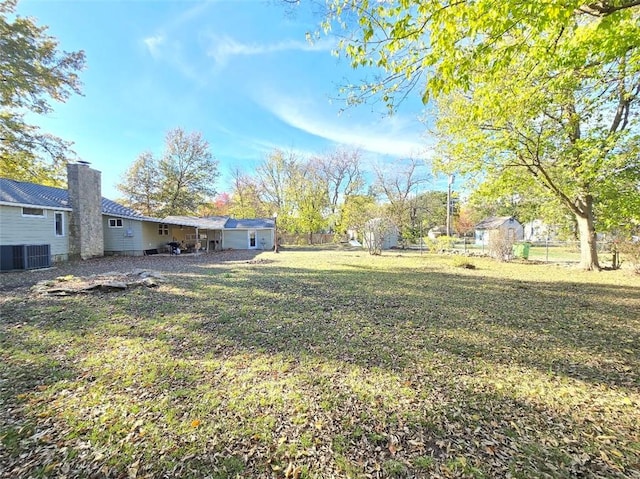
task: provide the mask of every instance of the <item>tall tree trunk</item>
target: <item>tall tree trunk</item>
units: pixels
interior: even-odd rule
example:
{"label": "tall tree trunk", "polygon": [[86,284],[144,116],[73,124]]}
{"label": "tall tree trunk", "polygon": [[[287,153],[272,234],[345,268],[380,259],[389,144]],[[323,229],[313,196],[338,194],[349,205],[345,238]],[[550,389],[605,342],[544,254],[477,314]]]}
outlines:
{"label": "tall tree trunk", "polygon": [[599,270],[600,268],[598,261],[596,236],[593,213],[593,198],[589,195],[578,205],[578,211],[574,211],[579,231],[579,235],[581,256],[580,267],[585,270]]}

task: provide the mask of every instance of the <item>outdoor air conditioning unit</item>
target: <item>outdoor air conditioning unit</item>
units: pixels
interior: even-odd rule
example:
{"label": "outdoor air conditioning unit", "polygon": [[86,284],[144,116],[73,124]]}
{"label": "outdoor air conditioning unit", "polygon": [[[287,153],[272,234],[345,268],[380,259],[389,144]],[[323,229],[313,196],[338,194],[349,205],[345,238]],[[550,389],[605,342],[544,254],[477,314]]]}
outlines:
{"label": "outdoor air conditioning unit", "polygon": [[50,244],[44,244],[42,245],[4,245],[0,246],[0,271],[25,270],[44,268],[50,267],[51,263]]}

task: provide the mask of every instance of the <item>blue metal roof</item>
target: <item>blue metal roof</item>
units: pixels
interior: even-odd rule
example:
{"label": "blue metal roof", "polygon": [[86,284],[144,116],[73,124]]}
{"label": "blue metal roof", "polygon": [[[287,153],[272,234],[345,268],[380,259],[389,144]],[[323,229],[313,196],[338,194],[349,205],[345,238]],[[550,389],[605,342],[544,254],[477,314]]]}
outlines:
{"label": "blue metal roof", "polygon": [[[200,218],[183,216],[173,216],[162,219],[145,216],[129,208],[102,197],[102,214],[159,223],[165,223],[197,227],[205,229],[265,229],[274,228],[274,218],[252,219],[235,219],[224,216]],[[20,205],[30,205],[50,209],[72,209],[73,207],[69,198],[68,191],[64,189],[7,179],[0,177],[0,203],[6,203]]]}
{"label": "blue metal roof", "polygon": [[[72,209],[73,207],[69,198],[68,191],[64,189],[7,179],[0,177],[0,203],[11,203],[23,205],[31,205],[49,209]],[[102,213],[104,214],[128,218],[159,222],[160,220],[147,217],[131,209],[103,197],[102,200]]]}
{"label": "blue metal roof", "polygon": [[68,201],[68,194],[67,190],[24,182],[0,178],[0,202],[12,203],[37,206],[51,208],[70,208]]}
{"label": "blue metal roof", "polygon": [[272,218],[243,219],[238,219],[230,218],[225,225],[225,229],[267,229],[274,228],[274,219]]}

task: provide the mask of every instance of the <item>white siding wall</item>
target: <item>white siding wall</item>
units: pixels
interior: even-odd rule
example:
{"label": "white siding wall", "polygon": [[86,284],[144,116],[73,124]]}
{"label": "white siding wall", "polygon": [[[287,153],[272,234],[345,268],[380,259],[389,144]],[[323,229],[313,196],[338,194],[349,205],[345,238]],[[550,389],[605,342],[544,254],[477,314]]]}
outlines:
{"label": "white siding wall", "polygon": [[514,220],[509,222],[506,222],[498,228],[490,230],[475,230],[475,244],[479,246],[486,246],[489,244],[491,236],[497,234],[509,234],[509,230],[513,229],[513,241],[522,241],[524,238],[524,227],[518,222]]}
{"label": "white siding wall", "polygon": [[63,236],[55,236],[55,210],[44,210],[46,217],[28,217],[22,216],[22,207],[6,206],[2,205],[0,209],[0,244],[4,245],[41,244],[49,244],[53,262],[67,260],[69,247],[68,226],[69,215],[66,211],[62,212],[64,217]]}
{"label": "white siding wall", "polygon": [[[387,250],[398,246],[398,230],[392,229],[384,234],[383,240],[381,246],[382,250]],[[375,232],[369,231],[363,232],[363,248],[370,248],[370,245],[375,245]]]}

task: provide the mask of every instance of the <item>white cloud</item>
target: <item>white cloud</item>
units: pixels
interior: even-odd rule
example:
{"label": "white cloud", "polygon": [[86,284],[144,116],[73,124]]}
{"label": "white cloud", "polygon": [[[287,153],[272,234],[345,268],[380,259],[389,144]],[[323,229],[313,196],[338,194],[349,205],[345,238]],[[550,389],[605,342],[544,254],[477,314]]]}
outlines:
{"label": "white cloud", "polygon": [[164,62],[181,73],[185,77],[190,79],[201,85],[206,83],[206,75],[197,69],[186,57],[182,43],[176,40],[170,42],[164,34],[158,34],[143,39],[143,42],[150,54],[156,61]]}
{"label": "white cloud", "polygon": [[197,3],[183,12],[172,20],[166,27],[167,30],[172,30],[182,26],[183,25],[190,22],[192,19],[200,17],[216,0],[207,0],[200,3]]}
{"label": "white cloud", "polygon": [[[317,106],[308,102],[270,95],[269,102],[261,101],[262,105],[270,111],[281,120],[291,126],[305,132],[340,144],[359,148],[368,152],[399,157],[406,157],[427,158],[431,156],[431,152],[426,141],[420,139],[420,135],[408,121],[397,116],[382,118],[374,124],[364,125],[345,117],[322,117]],[[414,123],[419,123],[415,118]]]}
{"label": "white cloud", "polygon": [[158,59],[161,55],[161,47],[165,42],[165,37],[161,34],[156,34],[158,35],[151,36],[143,39],[143,42],[147,48],[152,57]]}
{"label": "white cloud", "polygon": [[261,44],[259,43],[243,43],[229,36],[211,36],[211,45],[206,54],[213,58],[218,65],[223,66],[227,63],[229,58],[237,56],[251,56],[290,51],[328,51],[332,49],[334,45],[333,41],[329,39],[325,39],[312,43],[300,40],[286,40],[274,43]]}
{"label": "white cloud", "polygon": [[142,40],[150,55],[156,60],[166,62],[178,70],[185,76],[200,83],[204,83],[204,78],[187,60],[180,41],[176,40],[177,35],[175,31],[181,29],[195,18],[197,18],[215,2],[215,0],[206,0],[202,2],[197,2],[192,6],[173,18],[164,25],[157,29],[157,33]]}

